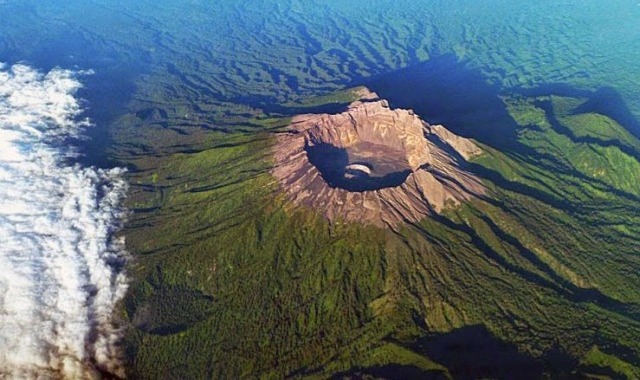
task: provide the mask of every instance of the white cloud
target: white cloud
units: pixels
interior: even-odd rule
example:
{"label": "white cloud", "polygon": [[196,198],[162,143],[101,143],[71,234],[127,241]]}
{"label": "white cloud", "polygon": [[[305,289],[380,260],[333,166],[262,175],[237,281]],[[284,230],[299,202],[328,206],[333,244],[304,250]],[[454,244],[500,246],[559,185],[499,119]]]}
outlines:
{"label": "white cloud", "polygon": [[0,378],[37,378],[41,377],[86,378],[95,373],[95,367],[122,375],[116,344],[119,336],[111,321],[114,305],[123,297],[126,287],[124,275],[112,264],[124,260],[124,242],[113,237],[125,216],[121,204],[126,188],[121,169],[107,170],[68,164],[68,158],[75,156],[73,149],[64,145],[65,139],[80,137],[89,122],[77,120],[82,110],[74,94],[81,85],[71,71],[55,69],[45,75],[25,65],[0,65]]}

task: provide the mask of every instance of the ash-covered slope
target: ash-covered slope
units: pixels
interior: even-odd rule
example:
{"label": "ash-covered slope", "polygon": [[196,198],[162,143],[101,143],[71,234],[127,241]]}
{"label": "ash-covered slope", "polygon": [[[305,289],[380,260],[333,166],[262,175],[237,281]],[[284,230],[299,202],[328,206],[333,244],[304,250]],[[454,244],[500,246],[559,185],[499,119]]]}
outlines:
{"label": "ash-covered slope", "polygon": [[352,103],[346,112],[333,115],[325,114],[307,114],[294,117],[288,131],[280,135],[274,151],[275,163],[272,174],[277,178],[291,203],[316,209],[331,220],[341,219],[380,226],[394,226],[403,221],[417,221],[434,212],[439,212],[448,204],[454,205],[484,193],[484,188],[479,178],[464,169],[466,160],[482,152],[473,141],[458,136],[439,125],[432,126],[423,121],[410,110],[391,109],[386,101],[367,89],[361,89],[358,94],[360,99]]}

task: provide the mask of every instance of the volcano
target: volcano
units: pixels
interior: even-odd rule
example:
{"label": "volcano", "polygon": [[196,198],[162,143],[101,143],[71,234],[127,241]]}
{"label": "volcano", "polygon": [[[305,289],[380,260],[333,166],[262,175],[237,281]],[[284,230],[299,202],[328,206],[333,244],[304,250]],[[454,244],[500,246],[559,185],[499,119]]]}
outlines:
{"label": "volcano", "polygon": [[387,101],[368,89],[357,89],[358,100],[350,104],[346,111],[338,114],[307,114],[295,116],[285,132],[280,134],[274,148],[275,165],[271,172],[278,180],[290,204],[315,209],[331,221],[339,220],[352,221],[384,227],[394,227],[403,222],[412,222],[485,193],[481,180],[465,168],[468,160],[483,152],[474,141],[456,135],[440,125],[429,125],[410,110],[392,109]]}

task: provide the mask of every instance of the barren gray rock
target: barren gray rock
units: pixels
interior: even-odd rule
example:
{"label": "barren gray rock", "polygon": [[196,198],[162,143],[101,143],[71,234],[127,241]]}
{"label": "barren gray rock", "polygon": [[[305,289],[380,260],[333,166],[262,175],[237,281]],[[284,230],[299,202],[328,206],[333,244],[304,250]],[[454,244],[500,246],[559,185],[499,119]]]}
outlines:
{"label": "barren gray rock", "polygon": [[294,117],[286,133],[279,135],[274,150],[275,165],[272,171],[292,205],[310,207],[331,220],[353,221],[382,227],[387,226],[393,227],[402,222],[417,221],[428,215],[439,212],[447,205],[453,206],[484,193],[485,189],[479,178],[464,169],[465,161],[483,152],[473,141],[456,135],[439,125],[432,126],[423,121],[410,110],[390,109],[388,103],[369,90],[363,89],[359,92],[361,99],[351,104],[346,112],[338,114],[307,114]]}

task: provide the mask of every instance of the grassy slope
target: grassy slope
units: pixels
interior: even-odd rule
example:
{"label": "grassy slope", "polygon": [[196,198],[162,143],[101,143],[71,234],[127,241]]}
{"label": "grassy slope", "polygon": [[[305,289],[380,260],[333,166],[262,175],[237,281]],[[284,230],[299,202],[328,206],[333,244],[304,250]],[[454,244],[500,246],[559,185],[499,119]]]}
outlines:
{"label": "grassy slope", "polygon": [[[543,371],[557,375],[569,371],[640,376],[640,311],[638,239],[638,182],[637,141],[607,116],[576,112],[580,101],[564,98],[506,99],[511,115],[521,125],[519,143],[532,149],[529,156],[490,149],[471,168],[485,176],[492,191],[491,199],[476,202],[406,227],[397,233],[362,226],[327,223],[308,210],[290,210],[280,199],[274,179],[269,174],[270,130],[280,128],[287,120],[268,119],[251,109],[237,113],[238,123],[252,128],[200,133],[192,130],[170,137],[171,149],[159,133],[152,149],[176,151],[154,157],[125,130],[120,141],[127,141],[129,162],[137,168],[131,175],[133,187],[129,205],[136,211],[127,229],[128,245],[135,254],[132,286],[123,311],[132,323],[127,345],[132,358],[131,373],[137,377],[326,377],[334,374],[385,375],[384,369],[409,370],[445,377],[464,377],[463,369],[479,376],[503,376],[523,367],[534,377]],[[503,352],[503,356],[493,357],[491,352]]]}

